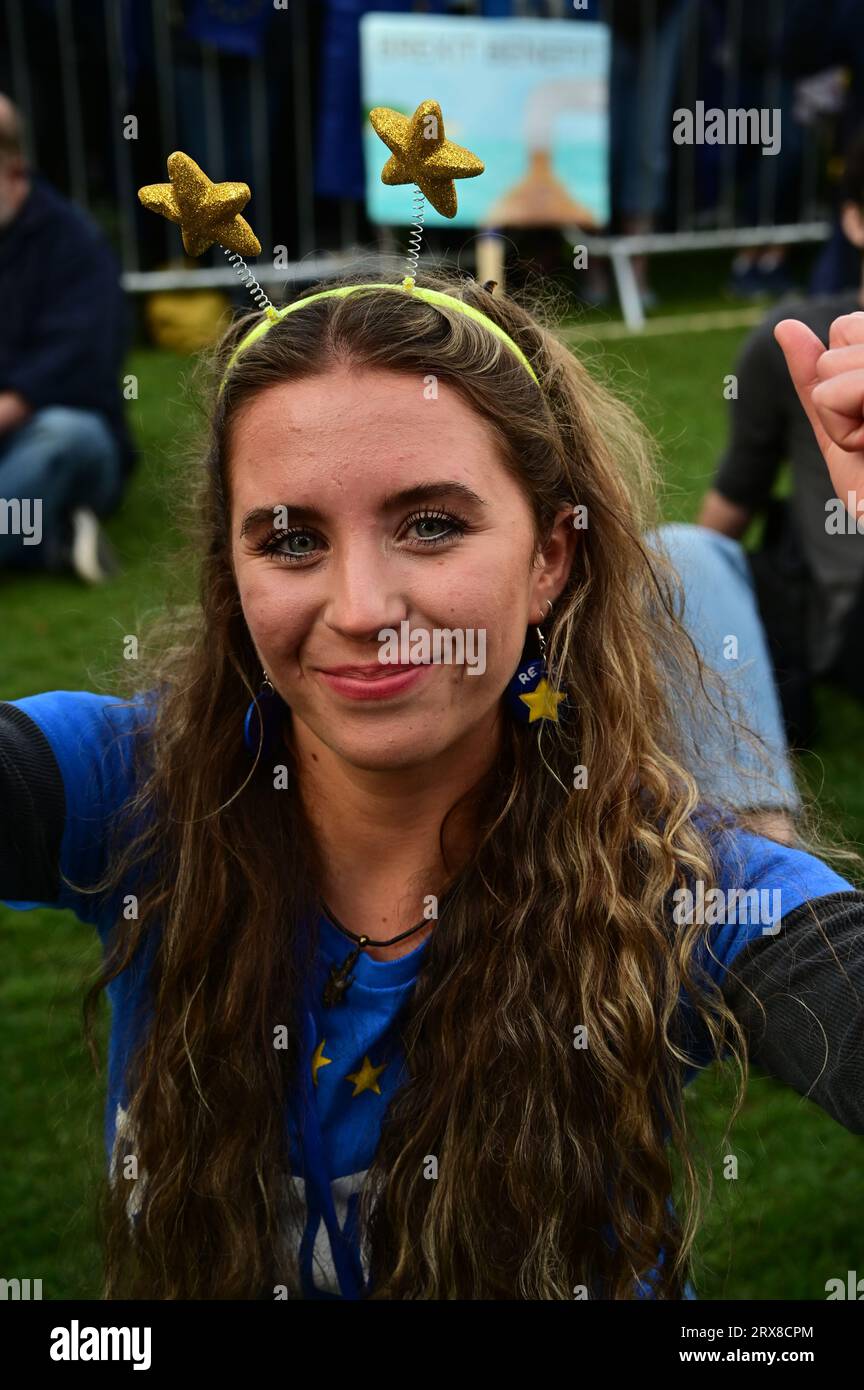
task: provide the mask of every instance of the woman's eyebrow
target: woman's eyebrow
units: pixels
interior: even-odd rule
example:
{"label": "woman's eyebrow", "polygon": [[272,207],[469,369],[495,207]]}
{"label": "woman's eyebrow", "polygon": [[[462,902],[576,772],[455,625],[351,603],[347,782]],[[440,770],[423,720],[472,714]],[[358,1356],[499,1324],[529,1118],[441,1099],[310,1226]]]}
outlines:
{"label": "woman's eyebrow", "polygon": [[[484,508],[488,503],[465,484],[455,480],[442,480],[423,483],[385,496],[382,503],[382,511],[391,511],[445,497],[457,497],[467,504]],[[260,506],[252,509],[244,515],[240,530],[241,537],[254,527],[265,524],[273,525],[276,512],[284,512],[295,523],[315,522],[322,523],[326,520],[324,513],[314,506],[293,505],[286,501],[269,506]]]}

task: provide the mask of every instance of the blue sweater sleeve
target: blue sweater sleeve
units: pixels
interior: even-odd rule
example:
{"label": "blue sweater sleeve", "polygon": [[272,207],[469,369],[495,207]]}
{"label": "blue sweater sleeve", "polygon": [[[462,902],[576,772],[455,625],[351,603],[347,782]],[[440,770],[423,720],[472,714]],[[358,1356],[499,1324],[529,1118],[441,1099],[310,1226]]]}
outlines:
{"label": "blue sweater sleeve", "polygon": [[20,881],[8,865],[5,870],[15,881],[35,882],[38,896],[23,898],[11,892],[0,900],[17,909],[47,906],[70,909],[83,921],[98,924],[105,905],[103,896],[81,891],[93,886],[107,869],[107,837],[134,788],[133,737],[146,713],[147,699],[141,696],[129,701],[88,692],[59,690],[26,697],[0,705],[0,751],[8,829],[5,837],[16,841],[23,858],[32,855],[36,826],[49,792],[56,834],[47,847],[42,843],[37,872]]}
{"label": "blue sweater sleeve", "polygon": [[709,934],[710,951],[704,961],[706,972],[719,984],[723,985],[728,970],[739,953],[755,941],[779,936],[783,930],[783,921],[805,902],[839,892],[853,892],[853,885],[813,855],[742,830],[722,831],[719,841],[718,889],[722,897],[706,898],[703,903],[704,921],[713,927]]}

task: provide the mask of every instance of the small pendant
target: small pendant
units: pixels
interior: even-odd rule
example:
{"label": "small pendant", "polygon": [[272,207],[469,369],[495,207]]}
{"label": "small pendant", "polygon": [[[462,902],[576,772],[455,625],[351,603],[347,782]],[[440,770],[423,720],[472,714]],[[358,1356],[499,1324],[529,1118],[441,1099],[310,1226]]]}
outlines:
{"label": "small pendant", "polygon": [[324,988],[322,999],[324,1007],[332,1007],[344,1001],[348,990],[353,982],[354,978],[351,972],[360,953],[359,945],[349,955],[341,966],[332,965],[330,973]]}

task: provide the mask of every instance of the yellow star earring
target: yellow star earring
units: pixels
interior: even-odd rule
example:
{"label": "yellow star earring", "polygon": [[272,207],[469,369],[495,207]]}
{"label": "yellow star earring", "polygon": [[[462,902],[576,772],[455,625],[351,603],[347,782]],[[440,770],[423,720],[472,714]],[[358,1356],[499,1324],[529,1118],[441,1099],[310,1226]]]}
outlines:
{"label": "yellow star earring", "polygon": [[529,723],[539,719],[547,718],[557,722],[558,718],[557,706],[566,698],[563,693],[553,688],[544,677],[540,681],[533,692],[521,695],[521,699],[530,712],[528,718]]}
{"label": "yellow star earring", "polygon": [[251,226],[239,213],[252,196],[248,184],[236,181],[213,183],[191,157],[179,150],[168,156],[167,165],[170,182],[143,186],[138,191],[139,200],[144,207],[180,225],[184,248],[190,256],[198,257],[215,244],[221,245],[232,266],[249,289],[256,303],[274,316],[276,311],[245,263],[243,255],[259,255],[262,247]]}
{"label": "yellow star earring", "polygon": [[381,173],[381,181],[388,186],[414,183],[415,187],[414,219],[408,258],[408,271],[403,282],[405,289],[413,287],[418,262],[426,199],[443,216],[453,218],[458,210],[454,179],[479,176],[485,169],[484,163],[469,150],[447,139],[440,104],[430,99],[420,103],[410,118],[390,108],[378,107],[370,111],[369,118],[374,130],[392,152]]}
{"label": "yellow star earring", "polygon": [[[546,662],[546,639],[539,625],[536,631],[541,650],[539,657],[523,659],[510,681],[505,692],[508,706],[515,718],[521,722],[531,723],[546,718],[558,723],[558,706],[566,700],[566,695],[552,684],[548,678]],[[551,614],[553,604],[547,600]]]}

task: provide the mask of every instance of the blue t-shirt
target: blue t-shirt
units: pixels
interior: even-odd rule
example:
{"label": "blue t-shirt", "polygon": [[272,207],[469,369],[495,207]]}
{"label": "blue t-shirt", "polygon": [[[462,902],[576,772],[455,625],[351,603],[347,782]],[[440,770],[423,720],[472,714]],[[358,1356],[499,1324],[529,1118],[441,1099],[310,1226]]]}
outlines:
{"label": "blue t-shirt", "polygon": [[[396,1019],[412,990],[423,960],[426,941],[399,959],[380,963],[360,953],[344,1003],[328,1009],[322,1005],[322,990],[332,964],[342,964],[353,945],[322,916],[319,925],[319,947],[305,1015],[305,1057],[301,1095],[286,1105],[292,1181],[305,1199],[307,1218],[299,1252],[304,1295],[310,1298],[361,1298],[368,1275],[361,1262],[356,1226],[360,1187],[373,1158],[387,1106],[404,1079]],[[62,774],[67,810],[60,854],[61,874],[85,887],[105,871],[106,833],[132,790],[132,735],[147,711],[148,695],[127,702],[87,692],[54,691],[11,701],[36,723],[50,743]],[[719,985],[738,953],[756,936],[775,932],[777,920],[810,899],[851,889],[851,885],[815,857],[742,831],[726,832],[718,886],[760,893],[749,921],[721,921],[711,930],[704,968]],[[129,1053],[151,1013],[146,982],[155,937],[150,935],[146,949],[107,987],[112,1009],[104,1140],[110,1166],[118,1133],[125,1130],[128,1098],[124,1077]],[[51,903],[4,900],[15,909],[49,906],[71,909],[80,919],[95,925],[104,944],[135,886],[126,882],[102,900],[64,884]],[[713,1058],[694,1045],[695,1060],[706,1066]],[[651,1296],[650,1282],[639,1285],[639,1296]],[[676,908],[686,913],[688,903],[679,899]],[[302,1144],[296,1116],[302,1116]],[[699,1068],[686,1072],[688,1082]]]}

